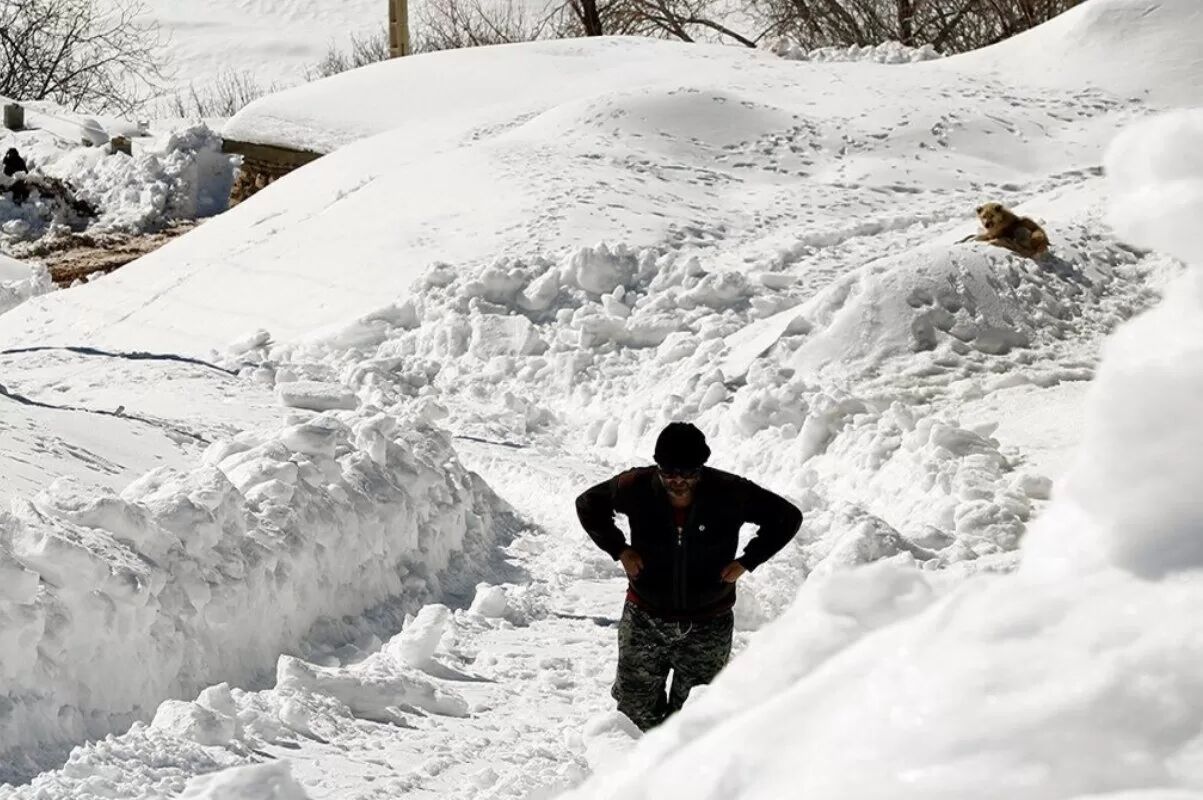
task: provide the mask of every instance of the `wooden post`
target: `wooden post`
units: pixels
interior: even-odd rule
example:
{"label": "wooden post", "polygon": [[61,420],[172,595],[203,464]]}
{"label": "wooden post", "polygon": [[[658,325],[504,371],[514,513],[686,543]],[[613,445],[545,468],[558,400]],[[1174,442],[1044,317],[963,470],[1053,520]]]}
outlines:
{"label": "wooden post", "polygon": [[14,103],[3,106],[3,123],[5,128],[16,131],[24,129],[24,110],[22,106]]}
{"label": "wooden post", "polygon": [[410,54],[410,41],[408,23],[408,0],[389,0],[389,36],[390,58],[396,58]]}

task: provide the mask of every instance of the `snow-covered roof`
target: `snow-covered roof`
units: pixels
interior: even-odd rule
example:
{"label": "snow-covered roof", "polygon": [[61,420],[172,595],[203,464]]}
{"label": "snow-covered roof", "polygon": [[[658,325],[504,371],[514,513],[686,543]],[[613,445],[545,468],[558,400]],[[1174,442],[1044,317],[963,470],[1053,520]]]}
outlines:
{"label": "snow-covered roof", "polygon": [[391,130],[405,129],[410,148],[397,154],[400,159],[418,159],[428,152],[460,145],[462,135],[487,136],[556,105],[599,94],[692,78],[700,84],[723,80],[733,62],[773,59],[769,54],[738,48],[699,48],[681,43],[630,37],[609,37],[593,39],[574,39],[443,51],[385,61],[260,98],[237,113],[221,131],[229,139],[327,153],[360,139]]}

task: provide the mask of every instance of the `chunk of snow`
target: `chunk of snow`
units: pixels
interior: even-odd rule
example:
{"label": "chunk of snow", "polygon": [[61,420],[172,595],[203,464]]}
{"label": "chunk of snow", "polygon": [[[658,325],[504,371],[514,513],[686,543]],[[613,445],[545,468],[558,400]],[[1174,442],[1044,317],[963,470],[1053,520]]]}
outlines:
{"label": "chunk of snow", "polygon": [[299,380],[277,384],[276,390],[282,405],[315,411],[325,411],[335,409],[355,409],[359,403],[353,392],[341,385],[316,381]]}
{"label": "chunk of snow", "polygon": [[469,610],[487,618],[499,618],[505,615],[508,608],[508,602],[505,587],[491,585],[484,582],[476,585],[476,591]]}
{"label": "chunk of snow", "polygon": [[196,777],[189,781],[180,795],[181,800],[309,800],[309,796],[292,777],[289,761],[273,761],[266,763],[243,766]]}
{"label": "chunk of snow", "polygon": [[423,607],[415,618],[385,645],[385,651],[402,663],[419,668],[426,666],[431,660],[440,642],[452,623],[451,611],[443,604],[430,604]]}

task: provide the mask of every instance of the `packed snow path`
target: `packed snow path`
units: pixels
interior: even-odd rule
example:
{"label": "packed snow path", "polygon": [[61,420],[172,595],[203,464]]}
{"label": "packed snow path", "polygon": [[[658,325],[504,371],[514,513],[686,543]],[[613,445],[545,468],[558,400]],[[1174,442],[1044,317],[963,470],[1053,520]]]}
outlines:
{"label": "packed snow path", "polygon": [[[395,716],[387,707],[404,702],[404,692],[393,687],[373,696],[353,674],[365,653],[355,651],[341,678],[313,674],[318,667],[294,661],[277,688],[256,693],[236,693],[243,725],[255,725],[256,711],[283,711],[292,731],[273,744],[252,749],[233,744],[225,752],[198,747],[197,728],[184,726],[162,709],[154,724],[77,749],[63,770],[42,774],[29,785],[0,791],[2,798],[141,797],[180,789],[189,777],[240,764],[286,759],[293,776],[313,799],[435,797],[452,799],[550,797],[572,786],[634,741],[613,718],[609,692],[616,656],[616,625],[626,585],[612,561],[593,546],[575,520],[574,492],[611,474],[614,469],[561,453],[480,442],[459,436],[456,447],[465,464],[479,473],[533,524],[507,548],[513,564],[526,581],[479,591],[474,606],[442,617],[421,612],[410,627],[418,632],[411,646],[431,655],[421,670],[442,689],[467,701],[464,715],[416,712]],[[736,650],[742,648],[748,633],[736,633]],[[194,704],[168,703],[164,708],[181,710]]]}
{"label": "packed snow path", "polygon": [[[453,624],[453,644],[435,655],[448,676],[443,682],[470,702],[470,716],[459,718],[434,715],[412,719],[413,729],[349,720],[326,744],[305,740],[297,751],[277,747],[267,752],[292,761],[293,775],[313,799],[355,798],[435,797],[451,799],[551,797],[577,783],[588,770],[581,735],[589,719],[613,708],[609,694],[616,654],[616,621],[626,586],[609,559],[595,549],[576,521],[572,491],[607,477],[609,469],[561,454],[457,440],[457,449],[464,461],[537,526],[518,537],[508,550],[531,579],[521,590],[531,599],[532,618],[528,625],[514,626],[500,618],[458,613]],[[584,577],[568,572],[583,566],[614,577]]]}

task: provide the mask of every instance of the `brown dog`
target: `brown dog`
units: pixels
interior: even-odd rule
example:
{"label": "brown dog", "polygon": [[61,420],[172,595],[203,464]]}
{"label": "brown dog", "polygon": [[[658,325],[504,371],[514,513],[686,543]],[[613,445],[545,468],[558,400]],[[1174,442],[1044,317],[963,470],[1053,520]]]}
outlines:
{"label": "brown dog", "polygon": [[1048,251],[1048,237],[1039,224],[1027,217],[1020,217],[999,203],[991,202],[975,208],[984,231],[971,238],[1006,248],[1022,256],[1034,258]]}

